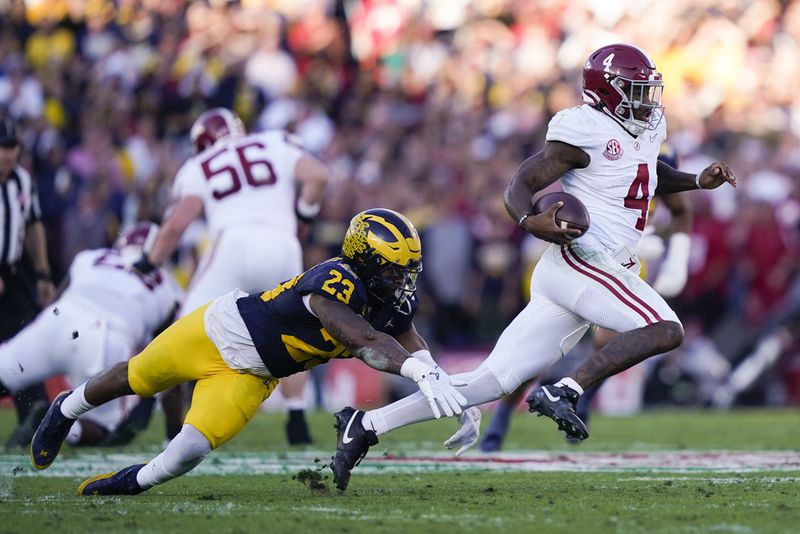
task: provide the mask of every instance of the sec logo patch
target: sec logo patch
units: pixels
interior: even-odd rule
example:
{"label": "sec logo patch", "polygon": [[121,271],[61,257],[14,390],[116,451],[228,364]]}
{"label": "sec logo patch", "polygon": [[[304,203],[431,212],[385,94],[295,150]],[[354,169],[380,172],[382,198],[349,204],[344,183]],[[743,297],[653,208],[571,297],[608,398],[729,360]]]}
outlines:
{"label": "sec logo patch", "polygon": [[623,150],[620,143],[616,139],[612,139],[607,142],[605,150],[603,153],[604,157],[610,160],[617,160],[621,158],[623,154]]}

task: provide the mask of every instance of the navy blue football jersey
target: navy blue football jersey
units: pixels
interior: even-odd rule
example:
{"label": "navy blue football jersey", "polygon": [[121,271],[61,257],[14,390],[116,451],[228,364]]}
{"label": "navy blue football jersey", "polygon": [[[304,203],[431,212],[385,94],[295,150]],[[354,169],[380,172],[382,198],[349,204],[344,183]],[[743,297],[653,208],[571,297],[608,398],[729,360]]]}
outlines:
{"label": "navy blue football jersey", "polygon": [[237,307],[259,354],[268,370],[274,377],[279,378],[303,371],[334,358],[348,358],[352,356],[347,349],[327,332],[319,320],[306,307],[302,300],[305,295],[314,294],[346,304],[356,313],[365,318],[375,328],[390,335],[397,335],[407,332],[411,327],[417,304],[415,296],[408,300],[400,309],[371,302],[366,287],[347,263],[340,258],[334,258],[317,265],[298,276],[270,290],[238,299]]}

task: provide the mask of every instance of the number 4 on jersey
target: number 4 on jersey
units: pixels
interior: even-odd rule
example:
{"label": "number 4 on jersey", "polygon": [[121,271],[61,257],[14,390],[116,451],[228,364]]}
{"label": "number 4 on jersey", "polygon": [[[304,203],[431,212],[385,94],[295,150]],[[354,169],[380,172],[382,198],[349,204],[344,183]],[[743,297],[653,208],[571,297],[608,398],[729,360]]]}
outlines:
{"label": "number 4 on jersey", "polygon": [[637,230],[643,231],[647,220],[649,200],[650,196],[649,191],[649,172],[647,164],[640,163],[637,170],[637,174],[629,189],[628,193],[624,200],[624,207],[639,210],[641,214],[637,220],[635,226]]}

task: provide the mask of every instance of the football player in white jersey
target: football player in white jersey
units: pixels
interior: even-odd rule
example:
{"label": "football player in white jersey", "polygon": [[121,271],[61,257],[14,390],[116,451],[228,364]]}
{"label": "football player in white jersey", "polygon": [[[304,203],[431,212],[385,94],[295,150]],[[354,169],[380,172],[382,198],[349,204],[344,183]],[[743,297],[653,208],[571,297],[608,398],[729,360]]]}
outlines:
{"label": "football player in white jersey", "polygon": [[[666,298],[675,297],[683,290],[687,281],[690,247],[690,236],[692,221],[691,204],[682,192],[658,196],[670,214],[669,245],[653,282],[653,287],[658,293]],[[522,384],[515,392],[501,400],[493,414],[480,445],[481,452],[495,452],[501,450],[505,436],[509,429],[513,412],[533,382],[538,381],[543,384],[553,383],[563,376],[564,372],[573,370],[589,355],[583,351],[577,354],[573,351],[569,356],[560,360],[550,369],[542,375]],[[666,249],[661,237],[653,233],[653,226],[648,222],[644,237],[640,242],[637,252],[645,267],[640,274],[646,280],[649,260],[659,258]],[[603,382],[586,390],[581,397],[576,408],[578,415],[587,425],[590,412],[590,404]],[[599,350],[618,333],[611,330],[595,327],[592,334],[593,349]],[[674,168],[678,168],[677,156],[673,148],[664,143],[661,148],[659,160]],[[650,221],[656,209],[656,203],[654,198],[650,203],[649,216]],[[578,443],[572,438],[567,438],[570,443]]]}
{"label": "football player in white jersey", "polygon": [[[173,187],[176,205],[164,222],[156,241],[135,267],[145,273],[171,255],[189,224],[204,213],[212,241],[192,279],[179,315],[185,316],[204,304],[235,288],[251,293],[291,278],[303,271],[301,246],[297,236],[298,219],[308,222],[318,214],[329,177],[327,166],[303,149],[298,138],[284,131],[270,131],[247,134],[241,120],[230,109],[212,108],[198,117],[191,129],[190,135],[196,154],[185,162],[176,174]],[[291,444],[311,443],[303,413],[304,405],[303,392],[307,374],[303,373],[282,382],[281,390],[289,410],[287,433]]]}
{"label": "football player in white jersey", "polygon": [[[544,148],[521,164],[503,195],[508,213],[526,232],[552,243],[538,263],[531,277],[531,301],[503,332],[489,357],[474,371],[452,377],[470,383],[459,390],[472,406],[495,400],[514,391],[523,382],[541,373],[574,346],[592,324],[620,333],[567,378],[535,390],[528,399],[530,409],[554,419],[569,436],[585,440],[589,432],[574,410],[582,390],[651,356],[677,347],[683,340],[683,326],[662,297],[640,278],[636,247],[645,227],[649,200],[656,192],[663,194],[694,189],[713,189],[727,182],[735,187],[737,181],[726,163],[713,163],[697,175],[681,172],[656,160],[667,132],[661,103],[662,79],[651,59],[641,50],[628,44],[614,44],[598,49],[590,55],[583,68],[583,89],[585,105],[560,111],[550,122]],[[592,218],[586,234],[556,225],[554,215],[560,203],[537,215],[532,214],[531,196],[561,178],[563,190],[580,198]],[[377,436],[397,427],[433,418],[424,397],[414,394],[387,406],[364,413],[361,422],[367,432],[375,432],[368,442],[377,443]],[[351,444],[362,451],[337,451],[332,463],[335,479],[347,477],[353,466],[346,458],[366,454],[365,440]],[[451,445],[471,445],[478,436],[468,430],[474,423],[462,420],[463,429],[447,442]]]}
{"label": "football player in white jersey", "polygon": [[[170,274],[158,269],[145,276],[131,271],[128,266],[132,260],[140,255],[148,236],[154,236],[158,227],[151,223],[139,223],[119,238],[113,248],[82,251],[75,258],[68,273],[69,283],[59,299],[47,308],[31,323],[13,338],[0,346],[0,389],[11,393],[54,376],[64,374],[73,386],[79,385],[105,367],[128,360],[156,332],[171,323],[181,296],[180,288]],[[97,445],[117,428],[137,402],[136,397],[127,396],[119,398],[75,423],[66,440],[74,445]]]}

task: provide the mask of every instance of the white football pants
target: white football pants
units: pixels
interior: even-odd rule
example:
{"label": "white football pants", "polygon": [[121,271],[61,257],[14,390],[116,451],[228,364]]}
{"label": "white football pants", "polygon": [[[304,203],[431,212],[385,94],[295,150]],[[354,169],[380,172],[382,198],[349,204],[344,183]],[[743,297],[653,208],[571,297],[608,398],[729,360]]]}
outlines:
{"label": "white football pants", "polygon": [[[130,333],[108,323],[101,310],[95,308],[90,302],[76,298],[64,297],[41,312],[36,319],[13,338],[0,346],[0,379],[12,392],[58,375],[65,375],[72,388],[79,385],[107,367],[129,359],[136,348]],[[116,399],[94,410],[89,417],[94,421],[108,430],[113,430],[137,402],[135,397],[129,396]]]}
{"label": "white football pants", "polygon": [[[453,376],[470,384],[458,389],[468,400],[470,406],[485,403],[512,392],[522,383],[540,374],[573,348],[592,324],[619,332],[624,332],[662,321],[681,322],[660,295],[638,276],[638,262],[633,262],[636,270],[628,270],[608,253],[585,250],[576,244],[568,246],[550,245],[534,270],[531,280],[531,300],[502,333],[490,355],[472,372]],[[421,392],[379,409],[368,412],[364,420],[379,434],[409,424],[434,418],[432,412]]]}
{"label": "white football pants", "polygon": [[184,316],[214,299],[236,288],[251,294],[271,289],[281,282],[292,278],[302,272],[303,268],[301,246],[296,235],[263,226],[253,225],[227,228],[220,233],[203,256],[190,284],[188,292],[180,311],[180,317]]}

